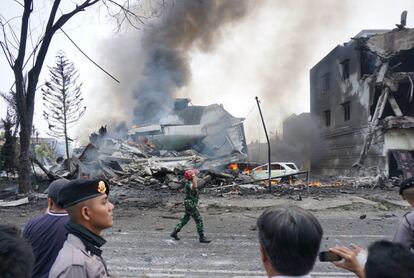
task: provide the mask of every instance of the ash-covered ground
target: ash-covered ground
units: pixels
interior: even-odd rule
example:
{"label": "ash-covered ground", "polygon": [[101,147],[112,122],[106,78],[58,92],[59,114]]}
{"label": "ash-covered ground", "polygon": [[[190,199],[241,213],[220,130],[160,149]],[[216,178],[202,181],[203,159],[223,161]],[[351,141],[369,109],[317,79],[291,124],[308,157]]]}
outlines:
{"label": "ash-covered ground", "polygon": [[[209,244],[199,244],[194,222],[190,221],[180,234],[181,241],[173,241],[169,235],[183,213],[182,201],[185,195],[181,192],[155,186],[129,187],[113,187],[110,198],[115,205],[114,226],[105,232],[104,236],[107,240],[103,255],[107,261],[109,269],[114,277],[265,277],[260,261],[255,223],[257,218],[265,208],[288,205],[295,205],[312,211],[319,219],[324,229],[324,237],[321,249],[340,244],[346,245],[353,243],[368,246],[371,242],[384,238],[392,238],[399,217],[411,208],[399,197],[397,188],[376,188],[334,183],[333,186],[313,187],[282,185],[274,185],[271,192],[261,189],[253,189],[233,188],[222,192],[214,189],[202,189],[200,196],[200,209],[205,225],[206,234],[213,242]],[[16,207],[0,208],[0,218],[3,223],[16,225],[22,228],[29,218],[45,213],[46,199],[38,198],[27,204]],[[318,262],[313,271],[313,277],[354,277],[343,270],[335,268],[332,264]]]}

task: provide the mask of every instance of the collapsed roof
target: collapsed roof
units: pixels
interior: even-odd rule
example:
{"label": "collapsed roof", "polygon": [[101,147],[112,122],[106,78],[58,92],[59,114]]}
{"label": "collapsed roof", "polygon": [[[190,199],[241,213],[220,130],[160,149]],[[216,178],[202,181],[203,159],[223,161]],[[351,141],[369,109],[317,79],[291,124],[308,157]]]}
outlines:
{"label": "collapsed roof", "polygon": [[194,149],[203,154],[213,157],[218,157],[230,155],[234,153],[244,154],[247,159],[247,148],[243,124],[244,118],[238,118],[234,117],[224,109],[222,105],[214,104],[206,106],[188,106],[189,99],[176,99],[173,111],[163,118],[158,123],[130,129],[127,134],[134,140],[141,140],[144,138],[154,144],[157,149],[181,151],[188,149]]}

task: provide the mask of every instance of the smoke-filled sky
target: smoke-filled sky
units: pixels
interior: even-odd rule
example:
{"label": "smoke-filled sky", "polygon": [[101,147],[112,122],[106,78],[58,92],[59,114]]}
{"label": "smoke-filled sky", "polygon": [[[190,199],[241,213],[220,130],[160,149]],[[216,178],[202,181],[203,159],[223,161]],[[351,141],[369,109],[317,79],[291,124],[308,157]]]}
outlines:
{"label": "smoke-filled sky", "polygon": [[[237,117],[246,117],[245,124],[248,141],[256,139],[265,140],[254,97],[259,96],[268,129],[273,133],[280,133],[283,120],[290,115],[309,111],[309,70],[337,45],[347,41],[363,29],[393,29],[404,9],[408,11],[407,27],[414,27],[414,2],[410,0],[336,0],[299,0],[295,1],[273,0],[228,0],[184,1],[167,2],[160,16],[147,21],[140,29],[126,28],[118,33],[113,32],[114,28],[105,19],[102,11],[86,11],[75,18],[65,29],[84,51],[122,82],[116,83],[92,65],[60,33],[55,37],[45,64],[52,66],[57,49],[63,49],[79,70],[87,111],[84,117],[72,131],[82,137],[99,128],[100,124],[123,122],[143,124],[149,116],[156,119],[171,106],[172,97],[189,97],[194,105],[223,104],[225,109]],[[13,82],[12,73],[2,56],[0,62],[0,91],[7,91]],[[7,0],[0,3],[0,14],[16,14],[20,9]],[[47,126],[41,116],[42,103],[39,99],[36,108],[35,124],[42,131]],[[45,67],[39,80],[44,80],[48,71]],[[1,103],[0,116],[4,116],[5,104]]]}

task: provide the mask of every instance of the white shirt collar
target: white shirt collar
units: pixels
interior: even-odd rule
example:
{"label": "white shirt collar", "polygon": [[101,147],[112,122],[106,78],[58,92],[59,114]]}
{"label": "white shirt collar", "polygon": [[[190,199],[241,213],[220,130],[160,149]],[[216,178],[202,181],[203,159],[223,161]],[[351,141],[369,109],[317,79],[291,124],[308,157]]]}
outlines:
{"label": "white shirt collar", "polygon": [[57,213],[49,211],[47,211],[47,214],[53,216],[68,216],[68,213]]}

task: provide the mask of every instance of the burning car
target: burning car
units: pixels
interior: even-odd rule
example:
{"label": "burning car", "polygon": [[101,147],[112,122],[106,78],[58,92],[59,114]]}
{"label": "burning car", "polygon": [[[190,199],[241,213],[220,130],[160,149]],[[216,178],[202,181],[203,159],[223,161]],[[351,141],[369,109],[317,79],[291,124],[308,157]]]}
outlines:
{"label": "burning car", "polygon": [[[271,178],[276,178],[298,173],[299,175],[300,171],[296,165],[292,162],[274,162],[270,164],[271,172]],[[252,168],[251,174],[250,174],[252,178],[257,180],[268,179],[268,164],[264,164],[262,165],[257,167],[253,169]]]}

